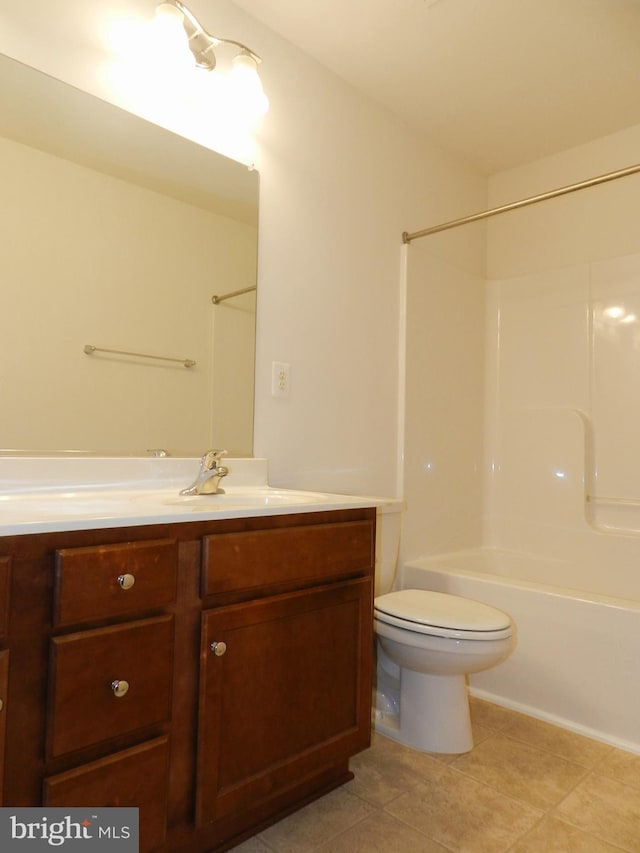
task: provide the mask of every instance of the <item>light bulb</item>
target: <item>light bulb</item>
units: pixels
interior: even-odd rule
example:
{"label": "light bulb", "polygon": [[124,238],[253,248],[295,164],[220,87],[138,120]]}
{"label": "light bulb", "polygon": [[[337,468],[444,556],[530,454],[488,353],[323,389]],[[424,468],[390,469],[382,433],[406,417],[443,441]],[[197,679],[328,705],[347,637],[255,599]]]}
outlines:
{"label": "light bulb", "polygon": [[230,92],[231,97],[240,111],[250,117],[260,117],[268,110],[269,102],[264,92],[260,78],[257,72],[257,62],[248,52],[243,51],[234,58],[229,78]]}
{"label": "light bulb", "polygon": [[189,50],[187,36],[183,25],[184,17],[182,12],[176,7],[168,3],[162,3],[156,7],[156,14],[154,22],[154,37],[155,47],[163,63],[169,61],[172,65],[184,67],[193,65],[193,59]]}

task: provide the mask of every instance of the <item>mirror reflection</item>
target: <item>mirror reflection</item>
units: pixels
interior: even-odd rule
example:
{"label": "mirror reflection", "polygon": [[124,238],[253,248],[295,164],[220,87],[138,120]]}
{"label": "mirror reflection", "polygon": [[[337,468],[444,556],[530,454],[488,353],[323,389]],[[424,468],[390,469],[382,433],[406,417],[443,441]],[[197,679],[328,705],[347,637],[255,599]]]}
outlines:
{"label": "mirror reflection", "polygon": [[[258,205],[258,175],[242,165],[6,57],[0,56],[0,158],[2,252],[0,256],[3,308],[0,314],[0,393],[3,415],[0,425],[0,449],[49,452],[64,450],[137,455],[160,450],[173,454],[198,455],[214,445],[244,456],[252,453]],[[246,291],[213,304],[212,298],[237,292]]]}

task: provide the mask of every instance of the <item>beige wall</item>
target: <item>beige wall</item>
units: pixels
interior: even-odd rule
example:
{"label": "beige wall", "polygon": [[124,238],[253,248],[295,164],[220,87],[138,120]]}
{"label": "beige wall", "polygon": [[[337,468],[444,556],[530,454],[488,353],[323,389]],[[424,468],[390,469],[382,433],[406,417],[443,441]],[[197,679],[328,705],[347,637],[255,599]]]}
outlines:
{"label": "beige wall", "polygon": [[[230,455],[241,457],[251,455],[253,444],[253,394],[247,394],[246,390],[254,386],[255,358],[256,293],[252,292],[224,301],[213,308],[213,393],[211,399],[211,446],[227,450]],[[253,246],[247,246],[243,256],[238,259],[246,265],[249,273],[253,276]],[[238,290],[248,286],[249,277],[238,276]]]}

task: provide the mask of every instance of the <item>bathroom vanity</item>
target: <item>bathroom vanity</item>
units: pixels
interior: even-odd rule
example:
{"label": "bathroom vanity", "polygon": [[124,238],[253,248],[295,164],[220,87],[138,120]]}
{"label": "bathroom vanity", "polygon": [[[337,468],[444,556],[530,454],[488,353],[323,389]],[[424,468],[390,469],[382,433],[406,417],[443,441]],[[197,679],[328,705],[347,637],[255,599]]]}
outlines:
{"label": "bathroom vanity", "polygon": [[356,500],[342,507],[289,506],[214,513],[191,512],[146,524],[143,515],[132,524],[86,518],[80,530],[68,519],[62,528],[0,536],[0,749],[3,753],[2,801],[5,806],[139,806],[142,852],[224,850],[351,777],[348,758],[369,745],[372,665],[372,610],[376,509]]}

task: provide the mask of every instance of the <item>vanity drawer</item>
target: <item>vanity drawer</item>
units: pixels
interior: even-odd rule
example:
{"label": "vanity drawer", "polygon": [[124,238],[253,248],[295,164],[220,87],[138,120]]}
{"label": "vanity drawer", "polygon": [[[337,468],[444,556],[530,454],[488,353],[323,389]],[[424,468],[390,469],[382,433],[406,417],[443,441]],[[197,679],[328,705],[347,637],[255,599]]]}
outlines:
{"label": "vanity drawer", "polygon": [[371,570],[374,563],[375,526],[372,520],[350,521],[234,533],[212,534],[204,538],[203,555],[202,594],[206,596],[232,591],[253,590],[260,587],[268,587],[290,582],[321,581]]}
{"label": "vanity drawer", "polygon": [[56,757],[123,734],[167,721],[170,715],[170,701],[173,637],[173,616],[160,617],[54,638],[51,642],[48,749],[50,757]]}
{"label": "vanity drawer", "polygon": [[166,606],[175,600],[177,584],[177,544],[174,539],[131,542],[112,545],[63,549],[56,552],[54,604],[54,623],[57,628]]}
{"label": "vanity drawer", "polygon": [[10,571],[11,559],[8,557],[0,557],[0,643],[4,640],[8,633],[10,594]]}
{"label": "vanity drawer", "polygon": [[140,849],[141,853],[155,849],[165,840],[167,820],[167,776],[169,752],[168,738],[162,737],[127,750],[122,751],[72,770],[43,779],[43,806],[63,808],[78,807],[135,807],[139,808]]}

